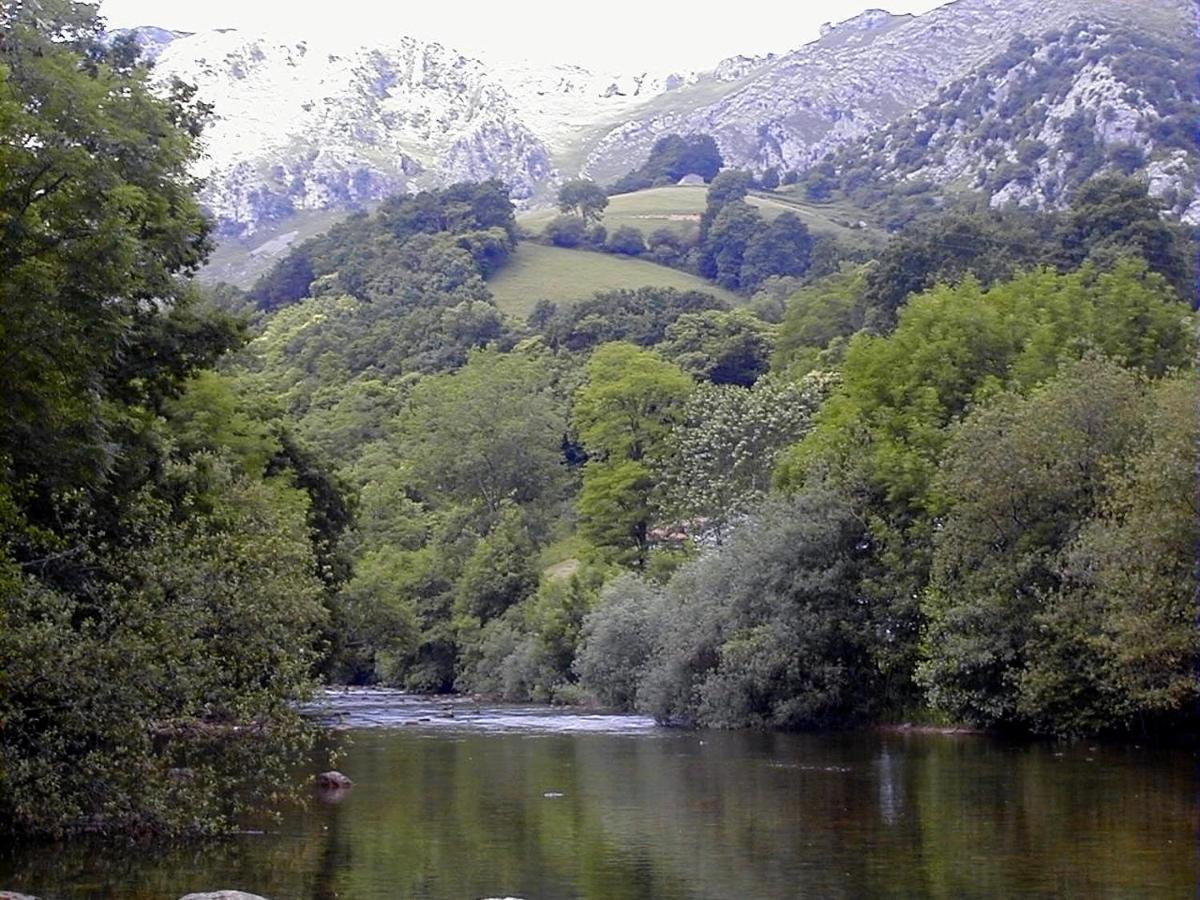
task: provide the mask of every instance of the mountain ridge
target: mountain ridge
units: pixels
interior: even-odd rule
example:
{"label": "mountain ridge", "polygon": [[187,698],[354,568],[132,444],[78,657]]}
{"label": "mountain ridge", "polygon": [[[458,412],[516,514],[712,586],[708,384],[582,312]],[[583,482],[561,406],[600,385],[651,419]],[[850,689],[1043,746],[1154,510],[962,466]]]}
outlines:
{"label": "mountain ridge", "polygon": [[[652,71],[617,76],[567,64],[546,66],[470,57],[440,44],[407,37],[335,52],[316,41],[288,42],[226,30],[191,35],[159,28],[135,29],[160,78],[175,76],[197,84],[200,96],[216,107],[216,118],[206,135],[207,156],[197,172],[208,181],[204,197],[224,238],[251,238],[267,225],[303,211],[362,208],[390,194],[495,176],[507,181],[519,206],[543,204],[560,181],[581,175],[606,183],[637,166],[656,139],[670,132],[713,134],[729,166],[805,174],[845,149],[874,137],[938,101],[939,92],[981,70],[1009,50],[1014,38],[1035,36],[1077,22],[1130,24],[1163,35],[1197,34],[1197,6],[1193,0],[955,0],[920,16],[896,15],[877,8],[822,28],[821,36],[785,54],[729,57],[703,73]],[[1177,194],[1192,189],[1193,158],[1158,159],[1151,141],[1144,171]],[[979,180],[978,174],[946,171],[945,180]],[[1191,200],[1174,204],[1175,213],[1190,215]],[[1009,188],[1014,202],[1040,202]]]}

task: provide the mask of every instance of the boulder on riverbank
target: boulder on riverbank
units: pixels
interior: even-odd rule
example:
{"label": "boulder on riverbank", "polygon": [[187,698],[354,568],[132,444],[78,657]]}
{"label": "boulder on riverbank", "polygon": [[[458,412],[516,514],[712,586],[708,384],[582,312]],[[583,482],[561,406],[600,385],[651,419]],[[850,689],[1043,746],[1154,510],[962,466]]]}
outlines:
{"label": "boulder on riverbank", "polygon": [[7,891],[0,890],[0,900],[37,900],[37,898],[29,895]]}
{"label": "boulder on riverbank", "polygon": [[319,787],[328,790],[342,790],[350,788],[353,784],[352,780],[345,775],[337,771],[326,771],[317,776],[317,782]]}
{"label": "boulder on riverbank", "polygon": [[269,900],[261,896],[236,890],[220,890],[211,892],[190,893],[179,900]]}

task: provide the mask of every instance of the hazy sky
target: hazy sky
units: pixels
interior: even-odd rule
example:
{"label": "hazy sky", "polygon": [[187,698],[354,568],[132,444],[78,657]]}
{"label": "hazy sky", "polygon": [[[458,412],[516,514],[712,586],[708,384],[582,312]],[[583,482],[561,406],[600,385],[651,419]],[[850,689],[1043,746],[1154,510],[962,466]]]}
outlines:
{"label": "hazy sky", "polygon": [[537,61],[573,62],[622,72],[634,67],[659,70],[706,68],[725,57],[740,53],[753,54],[792,49],[816,37],[822,22],[841,20],[876,5],[896,13],[922,13],[948,0],[892,0],[886,3],[849,0],[750,0],[719,3],[672,0],[586,0],[582,2],[527,0],[481,2],[450,0],[387,3],[380,0],[325,0],[321,3],[266,0],[101,0],[100,9],[112,28],[152,24],[188,32],[228,27],[286,38],[322,39],[340,44],[384,40],[391,34],[436,40],[461,51]]}

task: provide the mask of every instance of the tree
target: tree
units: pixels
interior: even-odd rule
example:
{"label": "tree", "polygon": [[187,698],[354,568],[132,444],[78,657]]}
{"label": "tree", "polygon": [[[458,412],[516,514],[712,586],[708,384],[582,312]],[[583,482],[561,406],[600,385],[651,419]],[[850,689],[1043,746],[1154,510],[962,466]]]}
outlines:
{"label": "tree", "polygon": [[550,390],[549,375],[540,360],[531,356],[483,350],[472,353],[466,366],[456,373],[423,378],[415,387],[397,423],[406,459],[413,471],[419,493],[435,506],[449,501],[481,505],[495,514],[509,500],[529,509],[556,501],[563,486],[564,476],[559,449],[566,426],[565,410]]}
{"label": "tree", "polygon": [[[126,41],[105,48],[94,10],[81,4],[8,4],[0,14],[0,130],[0,218],[4,236],[0,244],[1,356],[0,465],[10,483],[32,484],[50,494],[102,476],[114,463],[110,449],[115,424],[105,410],[105,398],[113,391],[136,393],[141,382],[116,383],[116,376],[162,365],[169,384],[210,361],[233,341],[198,348],[195,357],[180,353],[158,358],[142,354],[142,335],[196,300],[174,276],[196,271],[209,250],[209,227],[193,194],[197,183],[186,173],[199,151],[195,140],[207,109],[192,102],[194,92],[177,82],[162,101],[148,89],[148,72]],[[145,152],[146,133],[154,133],[154,153]]]}
{"label": "tree", "polygon": [[693,522],[693,528],[722,541],[730,524],[749,513],[765,500],[771,488],[773,471],[780,454],[803,436],[811,424],[811,417],[835,384],[833,376],[815,373],[796,383],[771,377],[758,380],[752,388],[711,384],[700,384],[687,401],[662,451],[663,489],[662,509],[671,522]]}
{"label": "tree", "polygon": [[798,375],[817,366],[821,351],[826,350],[835,340],[848,338],[863,327],[865,319],[866,268],[844,265],[838,272],[803,287],[788,296],[786,310],[776,343],[771,365],[776,369],[789,369]]}
{"label": "tree", "polygon": [[713,310],[704,312],[684,314],[668,327],[660,352],[694,377],[718,384],[751,385],[768,370],[774,340],[774,329],[745,310],[730,311]]}
{"label": "tree", "polygon": [[[872,660],[875,627],[869,606],[858,601],[857,583],[866,558],[862,527],[845,500],[825,490],[815,490],[767,505],[735,531],[729,543],[679,569],[650,611],[631,616],[619,605],[600,605],[587,624],[593,640],[605,634],[610,614],[656,624],[654,650],[636,689],[637,707],[663,721],[689,721],[712,727],[826,728],[850,723],[869,715],[876,703],[878,675]],[[616,672],[610,689],[629,696],[628,672]],[[593,651],[585,644],[580,658],[588,659]]]}
{"label": "tree", "polygon": [[659,639],[659,625],[656,614],[662,603],[658,590],[638,576],[625,573],[604,586],[596,609],[584,619],[580,647],[574,666],[583,687],[606,706],[626,710],[635,709],[638,690]]}
{"label": "tree", "polygon": [[604,209],[608,206],[608,197],[604,190],[593,182],[584,178],[563,183],[558,192],[557,198],[559,210],[564,213],[575,213],[586,223],[594,221],[598,223],[602,218]]}
{"label": "tree", "polygon": [[729,170],[721,173],[712,180],[706,194],[706,209],[701,219],[700,232],[701,243],[705,240],[709,229],[722,209],[726,204],[744,199],[755,185],[752,174],[741,170]]}
{"label": "tree", "polygon": [[1195,630],[1195,549],[1200,538],[1200,516],[1195,488],[1195,449],[1200,432],[1196,403],[1197,383],[1194,371],[1162,381],[1149,390],[1148,414],[1134,452],[1107,482],[1105,496],[1096,514],[1079,529],[1078,537],[1059,559],[1060,588],[1038,614],[1019,688],[1018,712],[1039,731],[1072,735],[1108,732],[1167,732],[1194,727],[1197,693],[1195,668],[1200,651]]}
{"label": "tree", "polygon": [[[260,802],[286,783],[290,766],[309,744],[294,704],[308,695],[326,594],[311,533],[309,493],[282,477],[263,479],[280,444],[208,374],[196,377],[243,337],[235,323],[208,307],[186,280],[206,258],[209,231],[189,173],[206,110],[192,89],[177,83],[153,91],[132,37],[106,41],[93,7],[56,0],[0,8],[0,305],[0,391],[0,723],[0,832],[55,835],[84,828],[137,836],[213,833],[228,829],[247,802]],[[209,428],[225,411],[235,415],[219,429]]]}
{"label": "tree", "polygon": [[645,561],[652,510],[651,494],[655,481],[649,462],[665,438],[680,406],[693,387],[689,376],[656,354],[627,343],[609,343],[594,351],[585,369],[586,381],[576,395],[572,421],[590,458],[584,468],[579,506],[581,532],[599,548],[614,554],[619,561],[639,566]]}
{"label": "tree", "polygon": [[657,139],[646,161],[641,167],[622,176],[611,188],[611,193],[624,193],[677,182],[686,175],[693,174],[699,175],[707,182],[711,182],[723,167],[723,161],[715,140],[707,134],[693,134],[685,137],[678,134],[668,134]]}
{"label": "tree", "polygon": [[[1067,366],[1046,386],[1027,397],[1008,392],[971,414],[954,433],[939,470],[936,490],[944,515],[936,538],[931,581],[923,601],[928,622],[920,674],[933,704],[958,720],[987,726],[1022,723],[1020,687],[1024,671],[1053,644],[1046,619],[1040,615],[1060,583],[1057,559],[1100,505],[1109,468],[1126,456],[1142,426],[1143,390],[1136,375],[1106,360],[1094,357]],[[1079,704],[1078,694],[1055,691],[1060,699]]]}
{"label": "tree", "polygon": [[762,217],[754,207],[741,200],[734,200],[724,204],[708,230],[702,246],[701,271],[726,289],[737,290],[754,285],[743,285],[743,267],[747,251],[755,243],[765,227]]}
{"label": "tree", "polygon": [[886,627],[892,660],[881,664],[894,673],[897,692],[907,695],[923,616],[914,599],[927,584],[939,513],[933,482],[954,421],[976,405],[1007,387],[1023,393],[1053,376],[1064,360],[1081,357],[1092,348],[1156,377],[1190,360],[1194,341],[1186,312],[1164,280],[1135,261],[1124,261],[1111,273],[1098,274],[1089,268],[1063,276],[1043,269],[984,290],[971,278],[954,288],[940,287],[909,300],[893,333],[885,338],[859,334],[850,343],[841,366],[842,383],[814,418],[814,428],[781,459],[776,479],[786,488],[800,490],[813,478],[830,477],[862,504],[862,516],[870,522],[875,555],[886,576],[869,587],[878,608],[892,611]]}
{"label": "tree", "polygon": [[547,224],[544,233],[555,246],[573,248],[582,244],[587,238],[587,228],[586,223],[581,217],[564,215],[556,217]]}
{"label": "tree", "polygon": [[605,248],[608,252],[634,256],[639,255],[646,251],[646,245],[640,230],[630,226],[620,226],[608,238]]}
{"label": "tree", "polygon": [[802,276],[810,269],[813,246],[813,240],[806,225],[794,213],[784,212],[756,231],[745,249],[739,277],[740,287],[746,291],[754,291],[768,278],[774,276]]}
{"label": "tree", "polygon": [[1160,272],[1184,297],[1189,295],[1191,268],[1187,250],[1172,228],[1162,217],[1162,203],[1149,196],[1145,181],[1116,174],[1094,177],[1080,188],[1066,220],[1060,228],[1063,264],[1073,267],[1091,259],[1107,267],[1121,254],[1132,254],[1144,259],[1152,271]]}

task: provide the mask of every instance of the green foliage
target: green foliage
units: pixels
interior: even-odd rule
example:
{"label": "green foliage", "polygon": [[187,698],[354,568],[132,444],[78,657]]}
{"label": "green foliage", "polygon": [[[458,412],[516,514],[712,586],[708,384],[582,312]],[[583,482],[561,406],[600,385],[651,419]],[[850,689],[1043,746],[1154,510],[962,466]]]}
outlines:
{"label": "green foliage", "polygon": [[585,223],[592,221],[599,222],[608,203],[608,197],[605,191],[593,182],[584,179],[565,182],[559,189],[557,199],[559,209],[564,213],[575,213]]}
{"label": "green foliage", "polygon": [[956,283],[970,273],[985,286],[1012,277],[1018,270],[1050,262],[1046,230],[1053,220],[1016,210],[959,213],[941,215],[927,223],[908,229],[891,241],[867,275],[864,303],[866,323],[879,330],[886,330],[894,324],[898,310],[912,294],[924,291],[939,283]]}
{"label": "green foliage", "polygon": [[0,269],[0,346],[5,407],[0,415],[0,826],[4,832],[55,835],[82,829],[150,837],[219,832],[281,785],[308,737],[292,705],[309,692],[327,586],[337,577],[321,558],[332,529],[318,534],[315,496],[299,469],[279,461],[288,448],[222,378],[204,370],[241,339],[241,328],[178,278],[195,272],[210,247],[189,171],[207,110],[178,82],[154,93],[130,39],[105,42],[93,7],[55,1],[7,6],[0,13]]}
{"label": "green foliage", "polygon": [[660,352],[694,377],[718,384],[751,385],[767,371],[774,341],[774,329],[745,310],[731,311],[712,310],[700,313],[688,313],[681,316],[667,328],[664,342],[659,346]]}
{"label": "green foliage", "polygon": [[630,172],[618,180],[608,191],[612,194],[626,193],[666,184],[675,184],[682,178],[690,174],[700,175],[706,182],[711,182],[723,166],[723,161],[713,137],[705,134],[694,134],[685,136],[670,134],[657,139],[647,160],[639,169]]}
{"label": "green foliage", "polygon": [[[307,693],[316,628],[323,615],[305,519],[304,495],[287,487],[250,482],[219,457],[201,455],[194,464],[171,463],[163,475],[184,493],[174,507],[144,491],[130,501],[114,545],[99,534],[77,534],[68,552],[84,567],[107,575],[72,591],[54,587],[46,571],[58,568],[51,553],[22,577],[16,589],[0,594],[0,671],[5,672],[0,701],[0,809],[5,831],[47,833],[99,828],[143,835],[202,833],[223,830],[245,803],[265,799],[256,792],[282,780],[305,741],[304,730],[288,702]],[[242,739],[231,726],[257,723]]]}
{"label": "green foliage", "polygon": [[600,594],[597,610],[584,619],[580,647],[574,666],[582,687],[607,706],[626,710],[635,708],[638,691],[660,637],[661,626],[658,620],[662,606],[662,599],[658,590],[637,576],[625,574],[609,582]]}
{"label": "green foliage", "polygon": [[[747,252],[765,227],[761,214],[744,200],[732,200],[723,204],[706,232],[703,240],[700,267],[703,274],[714,279],[721,286],[731,290],[748,289],[755,287],[758,281],[743,283],[743,268]],[[760,276],[761,272],[755,271],[755,277]]]}
{"label": "green foliage", "polygon": [[689,721],[716,727],[762,726],[809,729],[844,724],[869,713],[872,705],[872,667],[869,655],[871,629],[865,606],[854,602],[852,587],[861,563],[861,529],[846,505],[827,493],[812,493],[769,507],[737,530],[729,544],[683,567],[660,593],[631,578],[613,583],[584,625],[585,640],[577,664],[584,684],[606,702],[635,705],[664,721]]}
{"label": "green foliage", "polygon": [[501,510],[497,522],[483,539],[478,542],[467,559],[457,584],[455,602],[457,615],[483,624],[495,618],[533,593],[537,586],[538,575],[533,566],[536,555],[521,510],[510,502]]}
{"label": "green foliage", "polygon": [[829,350],[836,341],[847,339],[865,325],[867,272],[865,267],[843,266],[838,272],[804,286],[788,297],[785,315],[779,331],[771,364],[773,369],[787,371],[798,375],[820,366],[823,351]]}
{"label": "green foliage", "polygon": [[1187,296],[1190,280],[1191,263],[1184,243],[1161,217],[1162,204],[1148,196],[1145,182],[1117,175],[1108,175],[1091,180],[1081,188],[1061,229],[1060,236],[1063,262],[1072,268],[1090,260],[1104,266],[1122,255],[1136,255],[1145,260],[1150,269],[1164,276],[1183,296]]}
{"label": "green foliage", "polygon": [[776,276],[802,276],[810,269],[812,256],[813,240],[806,225],[794,213],[784,212],[768,222],[765,227],[757,231],[746,247],[738,279],[740,288],[745,291],[755,291],[766,279]]}
{"label": "green foliage", "polygon": [[581,533],[597,547],[612,553],[616,560],[641,566],[646,557],[655,478],[647,461],[657,454],[693,385],[687,374],[650,351],[626,343],[609,343],[594,351],[586,367],[586,381],[577,393],[571,419],[589,457],[583,473],[583,482],[578,504]]}
{"label": "green foliage", "polygon": [[771,378],[759,380],[752,388],[703,384],[697,387],[684,405],[679,423],[674,426],[661,455],[664,480],[663,509],[671,521],[688,523],[688,529],[721,541],[730,525],[756,508],[767,496],[771,486],[772,472],[780,454],[806,434],[813,415],[835,384],[833,376],[815,372],[797,383]]}
{"label": "green foliage", "polygon": [[[372,214],[359,214],[296,246],[253,286],[251,293],[261,309],[276,309],[312,295],[310,288],[316,280],[336,275],[338,289],[362,300],[379,293],[396,293],[387,286],[398,261],[403,268],[436,271],[441,267],[420,257],[455,247],[464,250],[474,270],[484,276],[500,268],[515,245],[516,228],[507,188],[498,179],[479,183],[459,183],[444,189],[389,197]],[[443,239],[433,245],[413,238],[442,235]],[[412,242],[413,246],[407,254],[403,249]]]}
{"label": "green foliage", "polygon": [[646,244],[640,230],[629,226],[621,226],[613,231],[608,237],[604,247],[608,252],[634,256],[640,255],[646,251]]}
{"label": "green foliage", "polygon": [[557,501],[563,488],[564,474],[559,446],[567,425],[564,405],[550,390],[550,374],[540,358],[524,354],[501,354],[493,350],[473,352],[465,367],[454,373],[424,378],[416,385],[397,424],[404,457],[410,458],[417,495],[433,507],[451,503],[483,506],[494,514],[508,501],[530,510]]}
{"label": "green foliage", "polygon": [[646,347],[661,343],[668,327],[684,314],[726,309],[725,305],[713,295],[701,292],[647,287],[636,290],[598,293],[588,300],[562,307],[551,305],[541,307],[531,325],[543,334],[552,348],[574,351],[588,350],[601,344],[616,341],[624,341]]}
{"label": "green foliage", "polygon": [[1034,634],[1020,678],[1019,712],[1038,731],[1069,734],[1186,729],[1197,699],[1195,668],[1200,651],[1195,630],[1195,553],[1200,515],[1196,505],[1194,457],[1198,433],[1195,373],[1167,380],[1151,389],[1148,412],[1135,454],[1108,480],[1104,501],[1060,559],[1061,587],[1037,614],[1038,631]]}
{"label": "green foliage", "polygon": [[587,224],[583,218],[572,215],[565,215],[557,217],[549,222],[544,229],[544,234],[555,246],[568,248],[577,247],[584,243],[587,238]]}
{"label": "green foliage", "polygon": [[1163,279],[1128,260],[1106,275],[1086,269],[1064,276],[1041,270],[984,290],[972,279],[955,288],[940,287],[910,300],[894,333],[885,338],[858,335],[851,343],[841,368],[842,384],[817,415],[815,428],[781,461],[776,477],[786,489],[799,489],[809,478],[825,474],[855,496],[871,529],[876,558],[888,576],[867,586],[877,607],[890,615],[884,665],[898,704],[911,703],[914,689],[906,682],[913,669],[922,616],[914,600],[928,580],[933,539],[940,512],[932,481],[947,443],[950,425],[974,406],[1005,387],[1024,392],[1054,375],[1063,360],[1083,356],[1091,347],[1155,376],[1190,360],[1194,336],[1186,307],[1178,303]]}
{"label": "green foliage", "polygon": [[[1006,385],[1027,389],[1054,374],[1062,356],[1080,355],[1090,346],[1156,376],[1189,361],[1193,340],[1186,311],[1163,280],[1135,261],[1123,261],[1111,274],[1085,269],[1065,276],[1039,270],[985,290],[971,278],[957,287],[939,287],[909,301],[893,334],[885,338],[860,335],[852,341],[842,368],[843,385],[818,416],[818,427],[780,471],[784,483],[801,484],[800,473],[820,457],[842,460],[879,489],[885,502],[895,508],[927,508],[930,479],[946,440],[946,426],[968,409],[972,401]],[[851,467],[849,454],[858,456]]]}
{"label": "green foliage", "polygon": [[984,725],[1019,722],[1021,674],[1030,663],[1033,643],[1053,643],[1046,620],[1039,615],[1059,583],[1057,560],[1098,506],[1108,470],[1127,455],[1140,427],[1144,398],[1136,375],[1106,360],[1091,358],[1066,366],[1055,379],[1028,397],[1007,392],[973,413],[954,434],[942,460],[936,486],[939,506],[947,510],[936,538],[931,581],[923,602],[928,622],[921,676],[933,704],[958,719]]}
{"label": "green foliage", "polygon": [[806,226],[795,213],[785,212],[766,222],[757,208],[745,201],[754,182],[749,173],[732,170],[717,176],[708,190],[706,209],[701,221],[698,267],[702,274],[731,290],[754,291],[767,279],[776,276],[797,276],[806,273],[812,262],[813,241]]}

